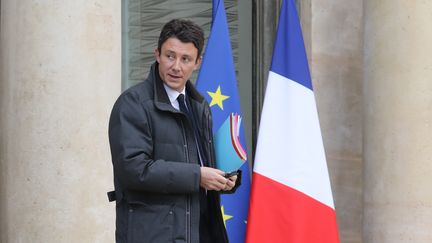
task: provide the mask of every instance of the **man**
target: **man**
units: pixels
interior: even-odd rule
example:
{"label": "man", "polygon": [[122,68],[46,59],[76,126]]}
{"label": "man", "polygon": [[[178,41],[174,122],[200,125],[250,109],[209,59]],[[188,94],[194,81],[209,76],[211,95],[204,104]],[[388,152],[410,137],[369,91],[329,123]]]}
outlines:
{"label": "man", "polygon": [[226,178],[224,172],[215,168],[212,132],[212,121],[208,103],[195,89],[188,79],[201,62],[201,54],[204,43],[204,37],[202,29],[191,21],[175,19],[165,24],[160,34],[155,55],[156,61],[152,66],[147,79],[124,92],[115,103],[110,117],[109,136],[114,172],[115,194],[110,194],[116,202],[116,243],[171,242],[208,242],[223,243],[228,241],[220,208],[219,192],[232,192],[240,185],[240,174],[238,180],[236,175]]}

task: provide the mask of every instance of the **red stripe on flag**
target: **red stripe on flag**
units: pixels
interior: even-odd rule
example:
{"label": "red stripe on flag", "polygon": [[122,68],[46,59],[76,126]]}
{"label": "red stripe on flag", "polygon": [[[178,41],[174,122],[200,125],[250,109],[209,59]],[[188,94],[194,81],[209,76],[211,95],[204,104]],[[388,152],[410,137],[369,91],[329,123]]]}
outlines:
{"label": "red stripe on flag", "polygon": [[339,242],[335,211],[326,205],[294,189],[254,172],[253,175],[249,213],[246,240],[247,243],[264,243],[268,242],[275,243],[333,243]]}

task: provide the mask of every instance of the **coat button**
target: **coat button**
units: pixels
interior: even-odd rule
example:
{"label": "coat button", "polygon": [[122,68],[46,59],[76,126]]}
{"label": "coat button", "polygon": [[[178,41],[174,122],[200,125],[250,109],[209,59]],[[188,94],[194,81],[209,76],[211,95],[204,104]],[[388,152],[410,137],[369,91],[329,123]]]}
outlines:
{"label": "coat button", "polygon": [[129,212],[132,213],[133,211],[133,209],[129,209]]}
{"label": "coat button", "polygon": [[172,215],[173,213],[173,211],[169,211],[169,214]]}

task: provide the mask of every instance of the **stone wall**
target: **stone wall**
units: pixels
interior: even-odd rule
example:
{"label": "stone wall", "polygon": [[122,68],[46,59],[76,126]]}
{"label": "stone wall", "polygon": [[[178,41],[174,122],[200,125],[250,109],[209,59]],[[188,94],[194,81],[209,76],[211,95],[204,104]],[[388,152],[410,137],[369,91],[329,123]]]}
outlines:
{"label": "stone wall", "polygon": [[0,241],[5,243],[50,242],[72,242],[105,243],[114,241],[114,204],[108,204],[105,192],[112,189],[112,170],[107,137],[107,122],[113,102],[120,92],[121,55],[120,51],[121,25],[121,1],[83,0],[68,1],[50,0],[39,1],[23,0],[1,0],[1,77],[0,166]]}
{"label": "stone wall", "polygon": [[364,207],[364,241],[370,243],[410,242],[421,243],[432,242],[432,175],[432,60],[431,56],[432,50],[432,1],[419,1],[387,0],[381,1],[365,0],[364,71],[364,156],[365,160]]}
{"label": "stone wall", "polygon": [[320,121],[333,192],[341,242],[348,243],[362,243],[362,221],[363,205],[362,201],[363,163],[362,130],[362,112],[363,108],[362,87],[363,78],[362,65],[363,46],[362,42],[363,30],[363,24],[362,1],[354,0],[331,0],[326,1],[312,1],[311,8],[311,51],[310,60],[311,72],[317,104]]}

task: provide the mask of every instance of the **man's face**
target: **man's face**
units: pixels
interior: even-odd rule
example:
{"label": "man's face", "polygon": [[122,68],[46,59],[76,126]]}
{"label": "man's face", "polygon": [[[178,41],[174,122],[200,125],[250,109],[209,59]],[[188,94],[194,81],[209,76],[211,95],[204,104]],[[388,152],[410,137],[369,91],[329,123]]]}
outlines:
{"label": "man's face", "polygon": [[164,83],[171,88],[180,92],[184,89],[186,83],[192,74],[194,70],[196,70],[201,62],[201,58],[197,57],[198,51],[193,43],[184,43],[173,37],[168,39],[162,44],[160,53],[158,49],[155,50],[155,55],[156,59],[159,64],[159,74]]}

